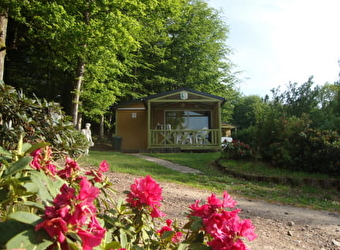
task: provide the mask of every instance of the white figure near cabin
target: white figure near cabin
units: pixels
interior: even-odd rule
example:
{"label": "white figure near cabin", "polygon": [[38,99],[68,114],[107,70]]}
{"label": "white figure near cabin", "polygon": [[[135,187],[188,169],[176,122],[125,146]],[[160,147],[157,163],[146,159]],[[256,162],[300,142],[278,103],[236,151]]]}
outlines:
{"label": "white figure near cabin", "polygon": [[91,125],[90,123],[86,123],[85,126],[85,128],[81,130],[81,131],[85,136],[89,143],[89,146],[85,151],[85,155],[88,155],[89,151],[89,147],[92,147],[94,146],[93,139],[92,141],[91,128],[90,130]]}

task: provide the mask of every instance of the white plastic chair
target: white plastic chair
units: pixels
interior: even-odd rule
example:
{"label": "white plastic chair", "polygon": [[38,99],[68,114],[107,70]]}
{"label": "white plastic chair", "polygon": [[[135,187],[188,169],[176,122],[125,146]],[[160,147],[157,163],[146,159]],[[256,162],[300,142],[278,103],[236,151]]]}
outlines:
{"label": "white plastic chair", "polygon": [[201,144],[205,143],[206,137],[207,139],[208,131],[208,127],[203,127],[202,130],[197,133],[196,136],[195,140],[197,144]]}

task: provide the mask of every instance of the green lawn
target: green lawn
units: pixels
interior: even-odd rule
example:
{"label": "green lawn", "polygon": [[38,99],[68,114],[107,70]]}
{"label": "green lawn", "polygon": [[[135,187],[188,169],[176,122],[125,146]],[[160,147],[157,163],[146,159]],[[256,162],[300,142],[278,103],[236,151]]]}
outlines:
{"label": "green lawn", "polygon": [[[174,171],[137,157],[127,154],[109,151],[91,151],[89,156],[80,159],[80,163],[83,164],[98,166],[102,160],[107,160],[111,167],[111,170],[124,173],[134,174],[140,176],[150,175],[157,180],[171,181],[201,188],[215,192],[220,192],[226,190],[235,197],[240,196],[264,200],[269,202],[287,204],[302,207],[325,210],[340,213],[340,201],[339,192],[335,189],[324,189],[312,186],[304,186],[294,187],[265,182],[247,181],[229,176],[222,172],[211,163],[219,158],[219,152],[207,153],[157,153],[148,155],[164,159],[200,170],[204,174],[185,174]],[[261,167],[253,166],[246,171],[251,171],[254,175],[259,168],[261,172],[266,171],[261,165]],[[237,163],[240,165],[248,163]]]}

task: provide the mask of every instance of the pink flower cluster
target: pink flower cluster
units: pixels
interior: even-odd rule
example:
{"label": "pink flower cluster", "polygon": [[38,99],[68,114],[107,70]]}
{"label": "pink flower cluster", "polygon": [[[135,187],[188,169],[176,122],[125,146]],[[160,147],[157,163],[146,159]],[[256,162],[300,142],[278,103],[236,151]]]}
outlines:
{"label": "pink flower cluster", "polygon": [[63,179],[70,181],[77,179],[79,176],[80,169],[78,163],[74,160],[67,156],[65,160],[65,164],[64,168],[58,171],[56,165],[55,165],[51,162],[52,156],[52,152],[51,148],[47,146],[47,147],[34,151],[31,155],[33,158],[32,162],[30,164],[31,167],[37,170],[41,170],[45,172],[47,174],[53,176],[57,175]]}
{"label": "pink flower cluster", "polygon": [[103,173],[109,171],[109,165],[106,160],[105,160],[100,163],[99,168],[98,170],[92,169],[91,170],[86,172],[85,174],[88,176],[94,177],[92,178],[93,182],[103,183],[104,182],[104,178]]}
{"label": "pink flower cluster", "polygon": [[132,207],[139,209],[141,209],[145,207],[151,211],[151,217],[155,218],[158,217],[162,217],[166,215],[166,214],[160,211],[159,208],[161,205],[160,201],[162,200],[162,189],[158,183],[148,175],[144,178],[135,179],[134,183],[130,187],[130,192],[128,195],[127,202],[131,204]]}
{"label": "pink flower cluster", "polygon": [[[81,175],[81,169],[76,161],[68,157],[66,159],[64,168],[59,170],[50,162],[52,152],[48,146],[47,148],[37,150],[32,154],[33,158],[31,165],[32,168],[43,171],[49,175],[57,175],[66,181],[70,185],[64,184],[60,189],[60,193],[54,198],[52,206],[46,206],[42,222],[36,225],[35,230],[43,229],[56,241],[50,248],[57,247],[62,250],[66,250],[70,249],[70,242],[74,243],[75,239],[75,235],[81,239],[79,245],[85,250],[91,250],[96,246],[100,245],[106,234],[106,229],[101,226],[96,216],[98,210],[94,204],[101,190],[93,185],[96,183],[106,183],[103,174],[109,170],[109,164],[105,161],[100,163],[99,169],[91,169],[85,173],[87,177]],[[237,204],[228,193],[224,192],[223,199],[219,199],[213,194],[207,198],[207,202],[201,206],[199,200],[189,206],[190,210],[189,217],[199,217],[202,221],[202,228],[197,229],[201,232],[205,232],[204,242],[213,250],[249,250],[241,239],[246,238],[251,241],[257,237],[254,231],[254,227],[250,220],[241,220],[238,215],[240,211],[239,209],[228,211],[227,208],[234,208]],[[147,177],[135,179],[133,184],[130,187],[130,191],[126,200],[131,206],[136,215],[141,216],[145,211],[153,218],[161,217],[167,215],[160,211],[162,196],[162,189],[158,183],[148,175]],[[182,231],[178,231],[172,225],[172,220],[168,219],[165,226],[156,231],[160,236],[166,238],[173,245],[180,243],[183,235]],[[80,190],[72,188],[78,185]],[[123,247],[118,250],[125,250]],[[105,184],[101,187],[106,187]],[[185,241],[191,238],[186,238]],[[171,242],[169,237],[171,235]]]}
{"label": "pink flower cluster", "polygon": [[251,241],[255,239],[257,236],[254,231],[254,227],[250,220],[241,220],[238,215],[241,210],[237,209],[230,211],[226,211],[225,208],[235,208],[236,203],[225,190],[222,201],[213,194],[207,199],[207,203],[200,206],[198,199],[194,204],[190,205],[191,212],[188,216],[197,216],[202,218],[205,232],[211,236],[212,240],[206,243],[214,250],[247,250],[248,248],[240,238],[246,238]]}
{"label": "pink flower cluster", "polygon": [[[167,219],[166,222],[167,225],[162,227],[160,230],[157,230],[157,234],[158,232],[161,237],[165,232],[171,231],[169,232],[174,232],[174,230],[171,226],[173,222],[171,219]],[[171,240],[175,243],[179,243],[183,234],[182,232],[175,232]]]}
{"label": "pink flower cluster", "polygon": [[61,178],[69,181],[70,182],[77,179],[79,176],[80,168],[77,162],[71,158],[70,157],[66,157],[65,162],[65,164],[64,168],[58,171],[57,170],[57,175]]}
{"label": "pink flower cluster", "polygon": [[99,193],[99,189],[93,186],[85,177],[81,177],[79,193],[76,195],[76,190],[64,184],[61,188],[60,193],[55,198],[53,202],[54,206],[47,206],[45,210],[44,221],[36,225],[35,230],[45,229],[50,236],[50,237],[55,238],[63,250],[69,249],[67,241],[67,236],[72,233],[78,235],[82,241],[82,249],[87,250],[92,250],[95,246],[99,245],[104,237],[106,230],[101,227],[96,217],[97,209],[93,202],[97,197]]}
{"label": "pink flower cluster", "polygon": [[[70,182],[77,180],[79,176],[81,169],[76,161],[69,157],[65,157],[65,165],[63,169],[57,170],[57,168],[51,161],[52,152],[50,147],[46,147],[35,151],[30,155],[34,157],[30,165],[31,167],[37,170],[43,170],[46,174],[54,176],[55,174],[61,178]],[[105,160],[101,162],[98,170],[91,169],[91,170],[84,173],[88,176],[93,177],[93,182],[103,182],[104,178],[103,174],[109,170],[109,164]]]}
{"label": "pink flower cluster", "polygon": [[30,164],[31,167],[37,170],[42,170],[47,174],[52,176],[56,174],[57,170],[56,166],[51,162],[52,151],[50,147],[48,146],[44,147],[46,148],[35,150],[31,155],[33,158],[32,162]]}

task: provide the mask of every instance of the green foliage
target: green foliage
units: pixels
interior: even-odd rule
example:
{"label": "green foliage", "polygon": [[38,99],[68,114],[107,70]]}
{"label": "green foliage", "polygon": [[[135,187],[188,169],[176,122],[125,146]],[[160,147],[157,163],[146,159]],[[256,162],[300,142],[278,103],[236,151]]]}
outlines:
{"label": "green foliage", "polygon": [[238,126],[238,129],[242,129],[262,123],[266,118],[268,116],[269,108],[267,104],[260,97],[255,95],[250,95],[252,96],[247,96],[239,98],[236,103],[234,108],[233,115],[233,123]]}
{"label": "green foliage", "polygon": [[50,103],[44,100],[40,100],[37,98],[32,99],[25,96],[22,91],[17,91],[11,86],[0,83],[0,146],[6,149],[13,149],[17,147],[15,140],[23,133],[25,142],[35,143],[43,141],[49,141],[55,151],[55,156],[68,154],[75,156],[83,153],[88,143],[84,135],[74,129],[69,117],[65,115],[61,108],[55,103]]}
{"label": "green foliage", "polygon": [[279,88],[271,90],[273,95],[270,101],[268,96],[264,99],[254,96],[241,98],[239,103],[235,105],[234,114],[234,123],[239,126],[237,138],[251,145],[255,159],[261,159],[269,162],[279,168],[283,168],[296,171],[305,171],[317,173],[339,174],[338,162],[335,158],[338,153],[338,138],[336,132],[338,128],[337,124],[340,118],[339,113],[337,110],[339,89],[337,85],[326,84],[323,88],[319,86],[313,87],[314,82],[311,76],[306,83],[299,85],[296,83],[291,83],[287,85],[287,90],[281,93]]}
{"label": "green foliage", "polygon": [[336,158],[338,151],[339,137],[335,131],[328,131],[311,128],[311,121],[307,115],[303,115],[300,117],[285,117],[275,118],[276,115],[268,116],[267,120],[254,126],[249,127],[239,132],[239,138],[248,140],[251,145],[254,158],[256,159],[261,158],[262,160],[269,161],[274,166],[296,171],[304,171],[318,173],[335,174],[339,174],[339,164]]}
{"label": "green foliage", "polygon": [[[220,156],[221,152],[195,153],[190,152],[174,153],[156,153],[150,154],[150,156],[168,160],[175,163],[193,168],[201,171],[204,174],[193,174],[181,173],[149,161],[142,158],[118,152],[106,151],[92,151],[92,153],[82,161],[82,164],[91,165],[98,165],[101,159],[106,159],[115,172],[132,174],[140,176],[147,175],[152,175],[158,180],[179,183],[189,188],[192,187],[214,192],[221,191],[227,188],[231,193],[254,199],[264,200],[272,203],[276,202],[283,204],[340,213],[340,201],[339,192],[335,187],[331,186],[325,188],[313,185],[309,182],[301,186],[279,185],[275,183],[266,181],[262,182],[257,179],[244,180],[243,178],[235,178],[224,172],[214,164]],[[234,165],[231,169],[237,169],[242,173],[247,173],[253,176],[290,176],[298,178],[318,179],[321,178],[326,179],[331,177],[323,175],[302,172],[294,172],[278,168],[274,168],[266,162],[260,161],[255,162],[251,161],[221,160],[220,163],[228,169],[230,165]]]}
{"label": "green foliage", "polygon": [[[52,197],[56,195],[56,191],[60,188],[62,181],[57,179],[53,181],[46,176],[44,172],[38,172],[29,165],[33,159],[29,154],[41,147],[48,145],[47,143],[36,144],[32,146],[27,143],[23,143],[21,139],[16,150],[8,151],[1,147],[0,148],[0,161],[1,165],[0,178],[0,199],[1,221],[7,218],[19,222],[30,223],[31,215],[27,214],[12,214],[18,211],[40,210],[43,208],[41,204],[50,204]],[[37,202],[38,199],[41,202]]]}
{"label": "green foliage", "polygon": [[337,159],[340,152],[340,137],[335,131],[322,131],[309,128],[310,121],[307,119],[292,117],[290,118],[282,118],[277,121],[276,130],[273,136],[275,137],[269,147],[268,153],[270,154],[273,165],[279,167],[291,170],[336,175],[340,175],[340,161]]}
{"label": "green foliage", "polygon": [[[223,111],[223,120],[227,121],[231,118],[232,101],[237,94],[233,89],[236,81],[235,75],[231,72],[232,64],[228,59],[231,50],[226,45],[228,30],[219,13],[203,1],[167,0],[129,1],[131,0],[109,1],[100,0],[84,2],[79,0],[70,2],[58,0],[50,1],[48,5],[42,0],[20,1],[15,4],[7,1],[0,5],[9,9],[10,22],[8,36],[8,47],[16,48],[7,51],[7,57],[5,79],[6,83],[25,90],[29,95],[35,94],[39,97],[59,102],[69,115],[74,100],[71,94],[80,95],[79,112],[86,118],[99,123],[101,116],[108,115],[109,107],[117,101],[128,100],[185,86],[201,91],[225,97],[229,101]],[[77,75],[77,67],[80,60],[85,64],[84,76]],[[74,82],[78,79],[84,79],[81,91],[75,91]]]}
{"label": "green foliage", "polygon": [[[20,139],[17,150],[7,151],[1,148],[0,159],[1,166],[0,187],[1,194],[0,199],[0,249],[17,249],[21,248],[32,249],[120,249],[210,249],[209,243],[234,246],[238,249],[244,249],[243,238],[250,240],[256,239],[256,235],[253,231],[254,227],[249,220],[241,220],[238,216],[239,210],[233,210],[236,202],[224,191],[223,200],[218,199],[214,194],[207,198],[207,203],[201,206],[198,201],[190,207],[190,214],[188,214],[188,223],[182,228],[171,220],[167,220],[160,230],[156,230],[156,218],[166,215],[160,211],[161,187],[149,176],[135,180],[128,195],[126,202],[121,199],[115,200],[111,187],[112,183],[103,174],[109,170],[109,166],[105,160],[101,162],[98,170],[91,168],[86,171],[80,168],[77,162],[68,157],[64,167],[56,166],[52,161],[50,148],[46,147],[46,143],[32,145],[24,143]],[[212,229],[215,223],[217,227],[227,222],[231,227],[223,227],[218,236],[222,234],[227,235],[221,241]],[[203,221],[210,221],[209,226]],[[215,216],[215,220],[208,219]]]}
{"label": "green foliage", "polygon": [[221,157],[222,158],[226,159],[239,160],[243,159],[244,160],[248,160],[252,158],[252,156],[251,149],[249,145],[242,142],[238,140],[233,140],[232,142],[228,142],[224,143],[224,146],[222,150]]}

